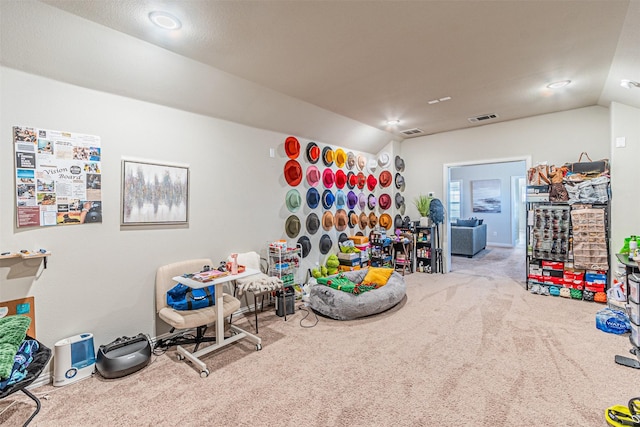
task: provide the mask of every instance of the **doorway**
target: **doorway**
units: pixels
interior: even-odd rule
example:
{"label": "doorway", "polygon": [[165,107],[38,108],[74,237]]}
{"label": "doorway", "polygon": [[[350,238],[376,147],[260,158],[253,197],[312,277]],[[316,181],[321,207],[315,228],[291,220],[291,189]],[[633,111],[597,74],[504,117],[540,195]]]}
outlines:
{"label": "doorway", "polygon": [[[473,257],[478,258],[484,257],[494,249],[501,247],[500,251],[510,253],[509,259],[522,261],[514,264],[515,271],[511,276],[525,277],[520,265],[525,265],[526,219],[526,170],[531,161],[529,157],[521,158],[496,159],[444,165],[445,205],[449,213],[449,221],[445,225],[445,260],[449,260],[445,267],[447,271],[455,271],[456,260],[461,261],[463,257],[452,256],[448,238],[451,234],[451,222],[455,224],[456,218],[481,218],[487,226],[487,247]],[[489,186],[492,196],[492,203],[488,210],[479,197],[479,189]],[[468,266],[474,263],[464,262]],[[521,256],[514,253],[521,251]],[[474,199],[474,187],[476,194]]]}

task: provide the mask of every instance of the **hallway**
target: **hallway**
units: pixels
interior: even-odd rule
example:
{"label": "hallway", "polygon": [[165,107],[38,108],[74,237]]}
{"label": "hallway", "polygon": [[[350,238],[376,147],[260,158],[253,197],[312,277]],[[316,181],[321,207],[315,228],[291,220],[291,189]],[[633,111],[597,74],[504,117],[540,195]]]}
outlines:
{"label": "hallway", "polygon": [[472,258],[468,258],[463,256],[451,256],[451,271],[486,277],[504,276],[509,277],[520,284],[524,287],[526,286],[526,249],[525,245],[519,245],[515,247],[506,247],[488,246],[477,254]]}

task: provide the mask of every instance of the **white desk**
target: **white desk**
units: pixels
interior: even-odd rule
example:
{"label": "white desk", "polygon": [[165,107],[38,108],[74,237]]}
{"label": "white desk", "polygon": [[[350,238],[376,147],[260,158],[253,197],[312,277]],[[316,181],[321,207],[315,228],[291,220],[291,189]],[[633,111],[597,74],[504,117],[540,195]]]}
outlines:
{"label": "white desk", "polygon": [[246,331],[234,325],[229,325],[233,335],[228,338],[224,338],[224,318],[223,301],[224,283],[248,276],[261,273],[260,271],[247,268],[244,272],[234,275],[228,275],[209,282],[201,282],[180,276],[173,277],[174,281],[181,283],[192,288],[200,288],[215,285],[215,293],[217,310],[216,331],[216,343],[192,353],[188,352],[182,346],[177,346],[178,354],[188,359],[193,363],[200,367],[201,375],[206,377],[209,373],[205,363],[199,360],[199,357],[221,348],[241,339],[246,338],[256,345],[256,350],[261,350],[261,338]]}

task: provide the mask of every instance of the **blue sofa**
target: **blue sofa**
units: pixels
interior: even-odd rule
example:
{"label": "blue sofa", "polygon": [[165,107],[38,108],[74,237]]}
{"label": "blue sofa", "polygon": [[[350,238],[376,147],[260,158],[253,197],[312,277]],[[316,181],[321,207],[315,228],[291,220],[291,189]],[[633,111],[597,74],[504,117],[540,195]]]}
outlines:
{"label": "blue sofa", "polygon": [[463,255],[471,258],[486,247],[486,224],[481,224],[476,226],[466,226],[452,225],[450,242],[452,255]]}

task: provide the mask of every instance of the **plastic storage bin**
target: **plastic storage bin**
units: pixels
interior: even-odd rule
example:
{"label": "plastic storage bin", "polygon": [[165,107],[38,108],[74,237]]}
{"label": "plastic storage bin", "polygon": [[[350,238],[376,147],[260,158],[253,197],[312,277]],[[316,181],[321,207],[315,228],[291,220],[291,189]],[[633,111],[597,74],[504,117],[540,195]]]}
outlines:
{"label": "plastic storage bin", "polygon": [[629,298],[636,302],[640,302],[640,276],[634,274],[629,276],[628,289],[629,287]]}
{"label": "plastic storage bin", "polygon": [[629,317],[632,323],[636,325],[640,325],[640,303],[634,301],[630,298],[627,304],[627,311],[629,315]]}

